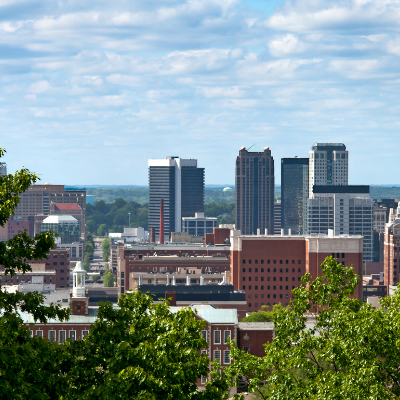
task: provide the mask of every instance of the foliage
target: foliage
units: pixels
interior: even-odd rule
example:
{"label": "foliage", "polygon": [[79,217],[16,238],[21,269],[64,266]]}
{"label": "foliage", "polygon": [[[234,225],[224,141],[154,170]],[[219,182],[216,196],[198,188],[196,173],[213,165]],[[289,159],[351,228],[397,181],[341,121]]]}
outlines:
{"label": "foliage", "polygon": [[[69,311],[55,305],[43,306],[43,296],[36,292],[24,294],[19,292],[15,293],[7,293],[0,287],[0,399],[48,399],[55,395],[61,385],[59,375],[53,373],[58,367],[60,358],[54,351],[54,346],[37,338],[31,338],[29,330],[23,326],[19,312],[27,312],[33,315],[34,320],[44,323],[50,318],[68,319]],[[55,245],[53,234],[50,230],[30,237],[26,231],[5,242],[0,242],[0,264],[5,275],[14,275],[16,271],[27,272],[32,270],[26,260],[40,260],[47,257],[49,252]],[[27,168],[23,168],[14,174],[0,175],[0,223],[2,227],[14,212],[20,200],[19,195],[24,192],[39,179],[36,174],[32,173]],[[0,148],[0,157],[4,156],[5,150]]]}
{"label": "foliage", "polygon": [[101,224],[97,230],[97,236],[102,237],[103,237],[107,236],[108,232],[108,228],[106,224]]}
{"label": "foliage", "polygon": [[148,204],[143,205],[133,201],[127,202],[121,198],[117,198],[111,203],[106,203],[104,200],[96,201],[94,206],[88,204],[86,209],[87,215],[87,222],[86,226],[89,231],[96,234],[102,225],[106,226],[101,230],[109,232],[114,232],[118,231],[123,232],[123,226],[127,227],[129,223],[129,212],[130,214],[130,227],[142,227],[147,230],[148,224]]}
{"label": "foliage", "polygon": [[106,271],[110,270],[110,267],[109,262],[105,262],[104,265],[104,267]]}
{"label": "foliage", "polygon": [[281,312],[284,308],[281,303],[280,303],[273,305],[272,310],[272,311],[266,306],[265,305],[261,306],[261,310],[254,312],[247,316],[242,319],[241,322],[272,322],[274,313]]}
{"label": "foliage", "polygon": [[86,272],[89,272],[90,270],[90,259],[88,254],[85,254],[84,257],[83,266]]}
{"label": "foliage", "polygon": [[209,346],[200,334],[204,326],[204,321],[196,319],[192,310],[187,308],[172,313],[166,303],[154,304],[150,297],[138,291],[128,295],[122,295],[118,303],[119,309],[114,308],[111,303],[101,303],[96,321],[91,327],[90,333],[81,343],[73,342],[74,365],[68,374],[71,389],[67,399],[126,399],[130,398],[147,400],[168,399],[211,399],[216,400],[226,398],[227,383],[219,373],[213,373],[214,380],[210,381],[205,392],[197,392],[196,382],[200,377],[209,375],[209,357],[199,351]]}
{"label": "foliage", "polygon": [[102,240],[103,261],[108,261],[110,256],[110,240],[109,238]]}
{"label": "foliage", "polygon": [[379,186],[371,185],[370,188],[370,194],[371,198],[379,200],[384,199],[400,199],[400,186],[391,186],[393,187],[385,186]]}
{"label": "foliage", "polygon": [[206,217],[218,217],[217,223],[220,224],[235,223],[235,203],[231,203],[227,204],[219,202],[213,202],[209,203],[204,203],[204,212]]}
{"label": "foliage", "polygon": [[92,276],[92,280],[97,283],[100,279],[101,278],[100,274],[97,274]]}
{"label": "foliage", "polygon": [[93,259],[94,252],[95,246],[94,240],[91,233],[90,232],[86,232],[86,242],[83,253],[85,259],[86,254],[88,256],[89,260]]}
{"label": "foliage", "polygon": [[144,204],[148,203],[148,195],[149,191],[148,187],[142,186],[144,187],[123,187],[101,188],[87,188],[87,195],[95,195],[97,200],[101,200],[107,203],[111,203],[118,198],[120,198],[127,202],[135,202],[140,204]]}
{"label": "foliage", "polygon": [[[232,355],[235,360],[232,370],[235,374],[247,376],[250,384],[249,391],[258,391],[261,398],[286,399],[392,399],[400,395],[400,317],[400,290],[396,291],[395,295],[381,299],[382,308],[373,310],[369,304],[362,304],[360,300],[351,298],[361,278],[354,273],[353,269],[337,263],[332,257],[328,257],[322,265],[323,274],[312,281],[308,272],[302,279],[303,285],[292,291],[294,298],[289,309],[285,309],[274,315],[275,333],[274,341],[265,345],[265,356],[260,358],[241,352],[236,346],[232,346]],[[315,323],[312,328],[306,326],[308,312],[315,316]]]}
{"label": "foliage", "polygon": [[103,286],[106,287],[114,287],[115,278],[111,271],[106,271],[103,276]]}

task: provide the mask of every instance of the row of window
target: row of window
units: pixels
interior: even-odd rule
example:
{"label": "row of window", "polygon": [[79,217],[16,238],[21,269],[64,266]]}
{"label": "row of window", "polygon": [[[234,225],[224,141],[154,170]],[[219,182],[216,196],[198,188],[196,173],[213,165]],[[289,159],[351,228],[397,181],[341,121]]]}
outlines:
{"label": "row of window", "polygon": [[[222,344],[221,341],[221,330],[214,330],[214,344]],[[224,344],[227,344],[229,338],[230,341],[231,337],[231,331],[229,330],[224,330]],[[202,330],[202,336],[206,341],[207,339],[207,330]]]}
{"label": "row of window", "polygon": [[[58,331],[58,342],[61,343],[65,342],[66,338],[67,331],[63,330],[59,330],[61,331]],[[51,342],[55,342],[57,341],[56,336],[56,331],[54,330],[49,330],[48,333],[48,338]],[[74,330],[69,330],[68,333],[68,338],[72,341],[76,340],[76,331]],[[36,336],[44,337],[43,336],[43,330],[36,330]],[[87,330],[82,330],[82,338],[86,337],[89,333],[89,331]],[[33,337],[34,332],[35,331],[31,330],[31,337]]]}
{"label": "row of window", "polygon": [[[250,259],[248,259],[247,262],[248,264],[252,264],[252,260]],[[254,264],[258,264],[259,259],[255,259],[254,262]],[[277,260],[271,260],[274,262],[272,262],[273,264],[277,264]],[[266,263],[268,264],[272,263],[270,262],[272,261],[268,259]],[[283,264],[283,262],[284,260],[279,260],[279,264]],[[246,259],[243,259],[242,262],[244,264],[246,264]],[[285,260],[285,265],[286,264],[289,264],[289,260]],[[291,264],[295,264],[295,260],[291,260]],[[264,259],[261,259],[261,264],[264,264]],[[298,260],[298,264],[301,264],[301,260]]]}
{"label": "row of window", "polygon": [[[268,274],[269,273],[271,272],[271,268],[267,268],[266,270]],[[277,268],[274,268],[273,267],[272,272],[276,273],[277,272]],[[250,274],[252,272],[252,268],[248,268],[247,270]],[[284,268],[279,268],[279,272],[282,273],[284,272],[283,269]],[[255,268],[253,272],[258,273],[258,268]],[[289,268],[285,268],[285,272],[288,273],[289,272]],[[264,268],[260,268],[261,273],[264,273]],[[292,273],[294,273],[295,272],[295,268],[292,268]],[[242,268],[243,272],[246,272],[246,268]],[[301,268],[298,268],[298,272],[301,273]]]}
{"label": "row of window", "polygon": [[[248,280],[249,282],[252,281],[252,277],[248,277]],[[258,281],[258,277],[254,277],[254,281]],[[279,277],[279,281],[283,281],[283,277]],[[287,281],[289,281],[289,277],[286,276],[285,279]],[[274,281],[278,280],[274,276],[272,280]],[[246,281],[246,277],[242,277],[242,280],[245,281]],[[260,279],[263,283],[264,280],[264,277],[260,277],[262,278]],[[266,280],[269,281],[270,281],[270,277],[268,276]],[[298,280],[299,281],[301,281],[301,277],[299,275]],[[295,281],[295,277],[292,277],[292,281]]]}
{"label": "row of window", "polygon": [[[283,289],[283,287],[281,284],[279,287],[279,290],[284,290],[289,290],[289,286],[287,285],[286,284],[285,289]],[[267,288],[267,290],[271,290],[271,286],[268,285]],[[277,286],[274,285],[272,290],[276,290]],[[252,288],[252,286],[248,286],[248,290],[251,290]],[[261,286],[260,289],[263,290],[264,290],[264,286]],[[243,285],[243,290],[247,290],[245,288],[245,285]],[[255,290],[258,290],[258,286],[255,286]],[[292,289],[296,288],[294,287],[296,286],[292,286]],[[261,294],[262,298],[263,298],[263,293],[262,296]],[[269,298],[269,295],[266,296]],[[251,296],[250,294],[249,296]]]}

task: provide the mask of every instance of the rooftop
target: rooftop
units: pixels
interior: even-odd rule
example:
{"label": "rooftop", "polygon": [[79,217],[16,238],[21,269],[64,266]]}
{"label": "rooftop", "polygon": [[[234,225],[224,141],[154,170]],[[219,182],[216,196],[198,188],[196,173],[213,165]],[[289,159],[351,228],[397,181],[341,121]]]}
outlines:
{"label": "rooftop", "polygon": [[263,153],[264,151],[263,149],[256,144],[254,144],[249,148],[247,150],[248,152],[252,152]]}
{"label": "rooftop", "polygon": [[78,220],[72,216],[70,215],[51,215],[43,220],[42,223],[54,224],[63,223],[78,223]]}
{"label": "rooftop", "polygon": [[74,210],[81,211],[82,209],[78,204],[68,203],[63,204],[59,203],[54,203],[54,208],[57,210]]}

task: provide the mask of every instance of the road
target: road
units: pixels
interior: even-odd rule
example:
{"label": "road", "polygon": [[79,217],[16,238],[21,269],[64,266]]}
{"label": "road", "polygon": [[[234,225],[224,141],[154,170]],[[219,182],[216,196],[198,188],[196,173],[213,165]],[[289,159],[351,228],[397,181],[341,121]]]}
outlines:
{"label": "road", "polygon": [[[94,238],[95,247],[94,252],[93,260],[91,260],[89,265],[90,267],[90,272],[97,272],[104,271],[104,266],[105,262],[103,260],[103,253],[101,244],[102,244],[103,239],[101,238]],[[102,284],[92,283],[87,283],[86,286],[89,287],[97,287],[101,286],[102,288]]]}

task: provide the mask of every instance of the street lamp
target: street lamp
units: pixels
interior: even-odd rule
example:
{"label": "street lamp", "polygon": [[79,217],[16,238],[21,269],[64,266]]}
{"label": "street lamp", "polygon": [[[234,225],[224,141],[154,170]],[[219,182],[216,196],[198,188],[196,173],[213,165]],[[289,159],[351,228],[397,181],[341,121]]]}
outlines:
{"label": "street lamp", "polygon": [[131,213],[130,212],[128,213],[129,217],[129,226],[128,226],[130,229],[130,217]]}

